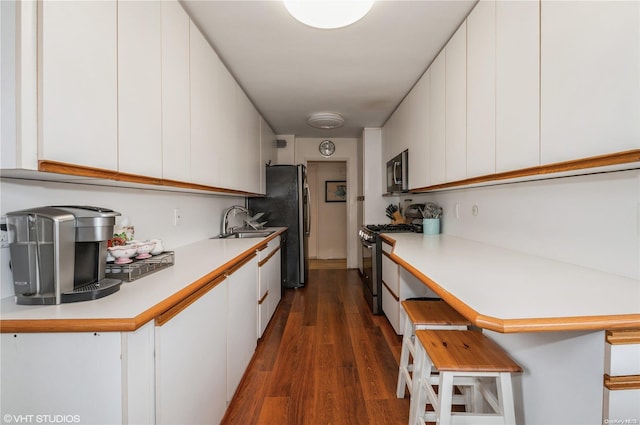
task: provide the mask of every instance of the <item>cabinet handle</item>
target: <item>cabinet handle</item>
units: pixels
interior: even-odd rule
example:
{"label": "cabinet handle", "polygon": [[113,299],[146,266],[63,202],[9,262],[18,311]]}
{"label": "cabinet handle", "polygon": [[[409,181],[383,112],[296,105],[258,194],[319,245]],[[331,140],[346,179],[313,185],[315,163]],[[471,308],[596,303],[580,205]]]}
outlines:
{"label": "cabinet handle", "polygon": [[156,326],[161,326],[163,325],[207,293],[221,282],[226,279],[226,276],[222,275],[209,282],[202,287],[185,298],[155,318],[155,322]]}
{"label": "cabinet handle", "polygon": [[265,300],[268,296],[269,295],[269,291],[267,290],[263,297],[258,301],[258,305],[261,305]]}
{"label": "cabinet handle", "polygon": [[268,256],[258,263],[258,266],[261,267],[269,260],[270,260],[273,255],[275,255],[278,250],[280,250],[280,246],[277,246]]}

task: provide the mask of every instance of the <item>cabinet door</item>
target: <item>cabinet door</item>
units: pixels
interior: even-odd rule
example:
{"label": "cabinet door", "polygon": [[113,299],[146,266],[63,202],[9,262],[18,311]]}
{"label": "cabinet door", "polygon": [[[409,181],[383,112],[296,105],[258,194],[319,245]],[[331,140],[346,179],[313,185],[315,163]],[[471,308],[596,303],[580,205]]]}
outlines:
{"label": "cabinet door", "polygon": [[161,424],[211,424],[220,422],[226,409],[226,371],[227,366],[226,337],[227,299],[228,281],[224,280],[211,290],[161,326],[156,327],[156,423]]}
{"label": "cabinet door", "polygon": [[190,137],[189,48],[189,33],[190,19],[180,4],[176,0],[161,2],[162,12],[162,178],[183,181],[191,181],[190,167],[191,156]]}
{"label": "cabinet door", "polygon": [[[190,26],[190,57],[191,143],[191,179],[195,183],[213,186],[220,186],[220,164],[233,162],[225,155],[226,149],[222,142],[229,144],[230,138],[220,140],[226,127],[221,125],[226,110],[233,108],[233,104],[222,106],[220,100],[221,92],[220,81],[224,70],[218,57],[195,25],[191,21]],[[229,125],[228,121],[224,125]]]}
{"label": "cabinet door", "polygon": [[391,291],[385,286],[383,286],[382,291],[382,309],[389,322],[392,326],[396,333],[396,334],[400,335],[402,331],[400,327],[400,319],[399,302]]}
{"label": "cabinet door", "polygon": [[539,74],[540,56],[539,1],[497,1],[496,6],[496,168],[497,173],[540,165],[539,153],[540,148],[539,127],[540,122],[539,101],[540,87]]}
{"label": "cabinet door", "polygon": [[446,152],[445,156],[446,172],[446,180],[450,182],[464,179],[466,175],[466,71],[466,20],[458,29],[445,48],[446,66],[446,78],[445,85],[446,89],[445,114],[445,142]]}
{"label": "cabinet door", "polygon": [[545,164],[627,150],[640,148],[640,1],[543,1],[541,5],[541,163]]}
{"label": "cabinet door", "polygon": [[257,304],[256,306],[258,273],[257,256],[229,275],[227,330],[227,388],[226,401],[231,400],[244,373],[254,353],[257,342],[256,334],[257,312]]}
{"label": "cabinet door", "polygon": [[394,294],[394,295],[398,296],[399,292],[399,265],[393,262],[390,258],[383,254],[382,257],[382,278],[383,282],[387,285]]}
{"label": "cabinet door", "polygon": [[41,3],[40,27],[41,33],[39,70],[41,81],[40,91],[41,113],[40,119],[41,133],[39,144],[39,158],[110,170],[117,170],[118,151],[117,88],[117,2],[60,2],[46,1]]}
{"label": "cabinet door", "polygon": [[432,185],[444,183],[446,180],[446,172],[445,157],[446,153],[445,142],[445,129],[446,125],[445,118],[446,89],[445,84],[446,72],[445,49],[443,49],[430,66],[431,81],[430,90],[430,148],[429,160],[430,180]]}
{"label": "cabinet door", "polygon": [[282,290],[281,277],[281,250],[278,250],[272,257],[269,262],[269,272],[270,276],[269,283],[269,319],[272,317],[281,299]]}
{"label": "cabinet door", "polygon": [[[91,424],[117,424],[123,421],[123,398],[126,394],[125,383],[122,379],[122,354],[121,334],[116,332],[107,333],[54,333],[0,334],[1,364],[2,373],[0,376],[2,413],[12,415],[21,415],[24,423],[26,414],[58,414],[71,415],[75,418],[72,422]],[[13,421],[5,419],[5,424]],[[53,420],[44,422],[53,424]]]}
{"label": "cabinet door", "polygon": [[430,132],[429,119],[430,121],[430,70],[427,70],[412,90],[410,100],[410,112],[409,121],[411,122],[408,148],[409,150],[409,165],[408,169],[409,177],[409,188],[419,188],[428,186],[430,182],[429,166]]}
{"label": "cabinet door", "polygon": [[249,99],[241,88],[236,83],[236,130],[235,135],[236,154],[233,158],[237,158],[242,164],[241,168],[237,166],[237,162],[232,161],[234,170],[231,174],[235,176],[233,184],[239,189],[255,193],[259,192],[260,186],[260,173],[262,170],[260,158],[260,116]]}
{"label": "cabinet door", "polygon": [[260,115],[260,162],[259,166],[260,170],[260,188],[259,193],[266,194],[266,177],[265,164],[269,163],[276,164],[277,162],[276,139],[275,134],[267,122]]}
{"label": "cabinet door", "polygon": [[161,98],[161,2],[118,1],[118,167],[118,171],[154,177],[162,177]]}
{"label": "cabinet door", "polygon": [[495,22],[495,12],[496,2],[492,0],[481,0],[475,7],[467,18],[467,150],[466,154],[467,162],[467,178],[495,173],[495,104],[496,100],[495,87],[495,37],[496,33]]}

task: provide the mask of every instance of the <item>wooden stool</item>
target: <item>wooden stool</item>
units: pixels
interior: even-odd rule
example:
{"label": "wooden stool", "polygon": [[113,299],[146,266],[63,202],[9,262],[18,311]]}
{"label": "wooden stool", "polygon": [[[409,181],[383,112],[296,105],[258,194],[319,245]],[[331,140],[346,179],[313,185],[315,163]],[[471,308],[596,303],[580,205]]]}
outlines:
{"label": "wooden stool", "polygon": [[[511,379],[511,374],[522,370],[496,343],[478,331],[420,330],[416,332],[416,346],[417,350],[413,384],[413,396],[411,400],[409,421],[409,425],[424,424],[426,420],[436,422],[440,425],[459,424],[477,425],[500,424],[515,424],[515,413]],[[470,409],[463,413],[451,412],[454,381],[459,379],[471,379],[475,382],[473,398]],[[438,393],[436,393],[430,381],[432,367],[439,371]],[[485,403],[493,409],[493,413],[484,413]],[[431,404],[435,412],[426,412],[426,404]],[[488,380],[495,381],[495,385],[485,386]]]}
{"label": "wooden stool", "polygon": [[410,355],[412,361],[416,359],[415,330],[434,329],[453,329],[466,330],[471,323],[451,307],[445,302],[441,300],[405,300],[401,302],[402,306],[402,310],[405,314],[404,330],[398,376],[397,387],[397,398],[404,398],[405,392],[405,385],[411,394],[412,388],[411,373],[413,370],[413,362],[410,363]]}

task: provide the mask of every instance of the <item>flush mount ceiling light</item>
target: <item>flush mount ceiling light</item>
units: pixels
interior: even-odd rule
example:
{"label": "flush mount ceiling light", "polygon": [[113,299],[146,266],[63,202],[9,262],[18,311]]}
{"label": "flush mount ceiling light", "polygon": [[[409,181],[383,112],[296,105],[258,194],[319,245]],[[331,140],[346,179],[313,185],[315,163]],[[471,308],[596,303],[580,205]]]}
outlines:
{"label": "flush mount ceiling light", "polygon": [[326,112],[319,113],[315,113],[310,115],[307,120],[308,125],[315,128],[324,129],[332,129],[340,127],[344,124],[344,118],[340,115],[336,113]]}
{"label": "flush mount ceiling light", "polygon": [[293,17],[304,24],[313,27],[323,29],[332,29],[344,27],[354,23],[364,17],[372,7],[374,0],[282,0],[286,8]]}

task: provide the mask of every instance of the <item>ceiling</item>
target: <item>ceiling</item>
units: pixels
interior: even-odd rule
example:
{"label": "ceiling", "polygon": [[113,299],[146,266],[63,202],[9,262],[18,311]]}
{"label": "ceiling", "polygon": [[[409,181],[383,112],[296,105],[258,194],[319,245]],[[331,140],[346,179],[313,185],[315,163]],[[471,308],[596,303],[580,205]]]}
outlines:
{"label": "ceiling", "polygon": [[[340,29],[322,30],[303,25],[290,16],[281,2],[276,0],[249,1],[181,0],[184,7],[265,119],[277,134],[294,134],[299,137],[360,137],[364,127],[381,127],[466,17],[477,0],[378,0],[368,14],[359,22]],[[311,128],[306,123],[307,116],[315,112],[337,112],[345,118],[345,124],[338,129],[322,130]]]}

